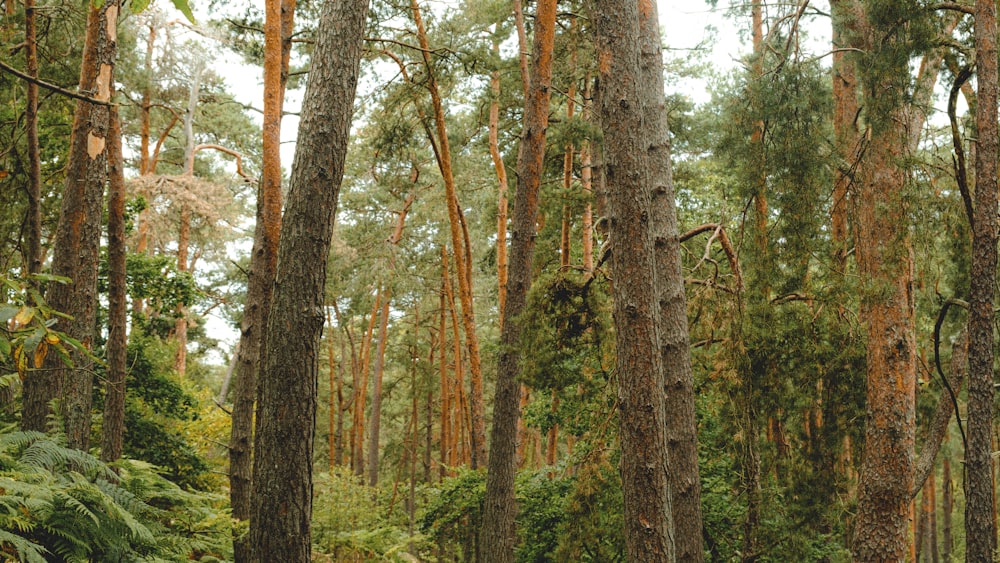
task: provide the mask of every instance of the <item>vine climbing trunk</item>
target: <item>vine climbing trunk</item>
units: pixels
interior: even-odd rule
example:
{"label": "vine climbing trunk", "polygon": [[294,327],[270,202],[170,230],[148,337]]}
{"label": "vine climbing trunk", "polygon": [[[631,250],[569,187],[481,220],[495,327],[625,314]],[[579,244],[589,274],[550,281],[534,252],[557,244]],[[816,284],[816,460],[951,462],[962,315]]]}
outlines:
{"label": "vine climbing trunk", "polygon": [[539,189],[544,169],[545,144],[549,110],[557,4],[556,0],[539,0],[536,8],[530,80],[525,106],[524,123],[518,157],[518,175],[510,235],[511,243],[507,298],[504,316],[506,320],[501,331],[491,442],[492,448],[487,475],[481,543],[484,560],[499,563],[514,561],[516,506],[514,484],[517,461],[517,426],[519,417],[520,391],[519,383],[521,326],[517,319],[525,308],[532,279],[532,266],[539,201]]}
{"label": "vine climbing trunk", "polygon": [[319,346],[324,317],[323,311],[328,255],[347,149],[365,27],[369,6],[368,0],[328,0],[323,5],[316,32],[309,79],[304,96],[286,209],[281,228],[274,292],[266,336],[265,363],[260,373],[255,453],[253,460],[250,530],[250,561],[257,563],[273,562],[308,563],[311,559],[312,474],[317,400]]}

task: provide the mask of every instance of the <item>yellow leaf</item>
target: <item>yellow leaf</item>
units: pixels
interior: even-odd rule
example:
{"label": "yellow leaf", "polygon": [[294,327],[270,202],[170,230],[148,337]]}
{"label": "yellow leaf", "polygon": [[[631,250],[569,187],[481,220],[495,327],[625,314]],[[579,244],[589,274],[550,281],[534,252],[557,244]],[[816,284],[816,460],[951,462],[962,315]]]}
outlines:
{"label": "yellow leaf", "polygon": [[45,338],[45,342],[52,345],[56,344],[60,342],[60,338],[56,333],[52,332],[48,332]]}
{"label": "yellow leaf", "polygon": [[10,322],[10,330],[15,330],[28,324],[35,314],[35,309],[25,306],[23,306]]}
{"label": "yellow leaf", "polygon": [[33,359],[35,368],[41,368],[47,353],[48,347],[45,341],[38,343],[35,349]]}
{"label": "yellow leaf", "polygon": [[14,351],[14,358],[17,371],[21,380],[24,380],[27,369],[27,356],[24,354],[23,345],[19,345]]}

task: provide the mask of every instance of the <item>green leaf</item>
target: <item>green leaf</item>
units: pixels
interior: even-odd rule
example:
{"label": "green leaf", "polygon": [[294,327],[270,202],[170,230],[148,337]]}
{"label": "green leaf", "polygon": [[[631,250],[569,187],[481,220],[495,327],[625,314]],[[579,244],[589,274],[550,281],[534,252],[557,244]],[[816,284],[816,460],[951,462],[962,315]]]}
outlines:
{"label": "green leaf", "polygon": [[186,18],[193,24],[195,23],[195,19],[190,6],[189,2],[186,0],[172,0],[174,7],[183,13]]}
{"label": "green leaf", "polygon": [[134,14],[138,14],[146,10],[150,4],[150,0],[132,0],[129,4],[131,12]]}
{"label": "green leaf", "polygon": [[8,304],[2,304],[0,307],[0,323],[6,325],[8,321],[16,315],[20,310],[20,308],[16,306]]}

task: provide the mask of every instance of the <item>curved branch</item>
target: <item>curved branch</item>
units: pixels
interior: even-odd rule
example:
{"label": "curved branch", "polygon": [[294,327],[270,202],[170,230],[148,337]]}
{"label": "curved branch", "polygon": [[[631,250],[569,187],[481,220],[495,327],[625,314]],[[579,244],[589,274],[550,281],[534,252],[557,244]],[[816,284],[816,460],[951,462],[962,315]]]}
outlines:
{"label": "curved branch", "polygon": [[[244,172],[242,166],[242,155],[236,151],[217,144],[199,144],[193,148],[192,156],[201,150],[209,149],[219,151],[234,157],[236,162],[236,172],[248,182],[255,182],[254,178]],[[193,170],[194,158],[192,157],[189,164],[189,167],[186,173],[189,175],[193,174]]]}
{"label": "curved branch", "polygon": [[714,232],[713,237],[718,236],[720,244],[727,257],[736,282],[736,291],[741,292],[744,288],[741,268],[738,259],[738,257],[725,229],[721,224],[709,223],[694,228],[679,236],[679,242],[682,243],[699,234],[710,231]]}
{"label": "curved branch", "polygon": [[956,415],[956,420],[962,439],[963,447],[967,449],[967,442],[966,437],[959,413],[959,407],[956,392],[951,385],[944,373],[941,366],[939,349],[940,343],[940,330],[946,316],[947,312],[951,306],[956,305],[968,309],[968,303],[959,299],[950,299],[944,303],[940,312],[933,331],[934,351],[935,366],[944,386],[948,392]]}
{"label": "curved branch", "polygon": [[959,71],[956,76],[949,94],[947,110],[950,122],[954,152],[953,162],[955,170],[955,174],[971,230],[974,220],[973,209],[971,195],[968,184],[966,160],[956,115],[957,97],[963,85],[972,76],[972,68],[964,65]]}
{"label": "curved branch", "polygon": [[33,77],[14,68],[0,60],[0,69],[21,79],[52,91],[77,100],[104,106],[112,106],[113,102],[100,100],[78,93],[66,89]]}

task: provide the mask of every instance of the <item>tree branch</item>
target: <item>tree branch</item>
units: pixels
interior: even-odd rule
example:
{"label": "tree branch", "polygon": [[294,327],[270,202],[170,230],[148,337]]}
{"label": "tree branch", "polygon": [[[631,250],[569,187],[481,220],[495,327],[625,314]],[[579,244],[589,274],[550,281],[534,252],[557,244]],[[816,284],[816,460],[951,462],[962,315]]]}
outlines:
{"label": "tree branch", "polygon": [[0,69],[5,71],[26,81],[71,98],[98,105],[109,106],[113,105],[112,102],[99,100],[79,93],[74,92],[33,77],[18,70],[8,65],[0,60]]}

